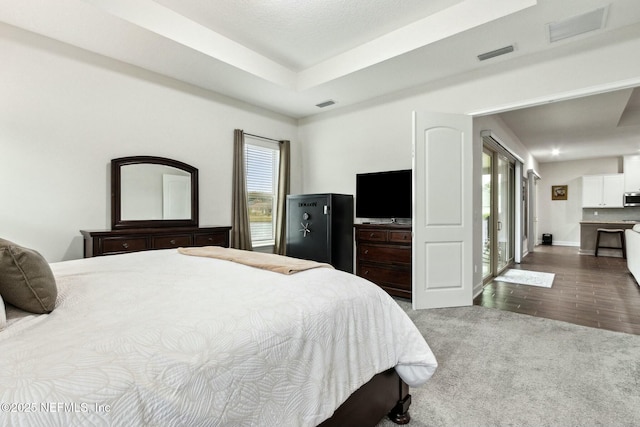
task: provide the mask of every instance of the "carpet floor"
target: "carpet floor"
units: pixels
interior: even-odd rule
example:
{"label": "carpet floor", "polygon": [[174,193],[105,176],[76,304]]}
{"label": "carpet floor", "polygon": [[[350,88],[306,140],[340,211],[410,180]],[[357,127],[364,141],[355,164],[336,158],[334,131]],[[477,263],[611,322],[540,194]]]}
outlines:
{"label": "carpet floor", "polygon": [[[411,426],[456,426],[640,426],[640,336],[586,327],[563,322],[477,306],[413,311],[409,302],[397,300],[425,337],[440,364],[432,379],[421,387],[412,389]],[[377,427],[395,426],[390,420],[382,420]]]}

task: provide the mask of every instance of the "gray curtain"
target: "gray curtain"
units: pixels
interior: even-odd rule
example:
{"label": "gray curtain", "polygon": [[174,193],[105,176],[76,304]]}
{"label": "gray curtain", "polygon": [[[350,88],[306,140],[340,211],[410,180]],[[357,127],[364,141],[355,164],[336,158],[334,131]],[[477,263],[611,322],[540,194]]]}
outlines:
{"label": "gray curtain", "polygon": [[246,182],[245,151],[244,132],[237,128],[234,132],[234,150],[233,171],[232,194],[232,215],[231,248],[247,250],[252,250],[250,227],[249,221]]}
{"label": "gray curtain", "polygon": [[286,197],[290,191],[290,141],[283,139],[280,143],[279,170],[276,215],[275,244],[274,250],[275,254],[286,255]]}

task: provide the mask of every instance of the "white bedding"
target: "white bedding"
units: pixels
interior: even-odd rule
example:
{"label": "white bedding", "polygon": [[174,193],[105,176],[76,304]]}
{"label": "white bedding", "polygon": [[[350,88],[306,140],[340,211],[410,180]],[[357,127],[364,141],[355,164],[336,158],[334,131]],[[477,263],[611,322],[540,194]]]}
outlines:
{"label": "white bedding", "polygon": [[8,327],[0,333],[0,396],[2,425],[101,425],[314,426],[328,418],[347,397],[377,373],[395,366],[402,378],[413,387],[426,382],[438,364],[424,339],[404,312],[385,292],[359,277],[323,267],[287,276],[220,260],[182,255],[173,250],[162,250],[62,262],[51,265],[58,284],[58,297],[55,310],[50,315],[32,315],[18,319],[8,310]]}

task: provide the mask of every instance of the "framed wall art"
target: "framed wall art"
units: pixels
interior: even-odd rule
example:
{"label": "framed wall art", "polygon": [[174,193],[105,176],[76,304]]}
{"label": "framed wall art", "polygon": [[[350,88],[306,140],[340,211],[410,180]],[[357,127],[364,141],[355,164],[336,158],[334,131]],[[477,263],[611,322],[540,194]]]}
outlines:
{"label": "framed wall art", "polygon": [[552,199],[553,200],[567,200],[568,192],[568,186],[566,185],[554,185],[551,187]]}

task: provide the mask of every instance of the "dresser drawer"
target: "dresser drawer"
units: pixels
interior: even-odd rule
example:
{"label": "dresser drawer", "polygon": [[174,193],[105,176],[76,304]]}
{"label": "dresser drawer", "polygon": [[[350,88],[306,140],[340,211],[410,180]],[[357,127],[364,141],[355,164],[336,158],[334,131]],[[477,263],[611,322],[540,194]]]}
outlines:
{"label": "dresser drawer", "polygon": [[411,271],[408,269],[400,269],[388,268],[378,265],[373,265],[361,264],[358,269],[357,275],[373,282],[379,285],[390,285],[394,288],[410,291],[411,289]]}
{"label": "dresser drawer", "polygon": [[192,245],[192,235],[169,235],[167,236],[154,236],[152,239],[152,245],[153,249],[163,249],[174,248]]}
{"label": "dresser drawer", "polygon": [[228,242],[227,241],[228,233],[212,233],[208,234],[200,234],[195,236],[194,246],[227,246]]}
{"label": "dresser drawer", "polygon": [[387,232],[383,230],[362,229],[358,231],[357,239],[361,241],[370,241],[383,242],[387,241]]}
{"label": "dresser drawer", "polygon": [[411,231],[397,231],[393,230],[388,232],[388,238],[389,242],[400,243],[405,243],[410,244],[412,240],[412,238]]}
{"label": "dresser drawer", "polygon": [[229,247],[229,232],[232,227],[220,226],[210,227],[172,227],[124,229],[120,230],[81,230],[84,240],[84,256],[88,257],[156,249],[165,249],[190,246],[202,246],[211,245]]}
{"label": "dresser drawer", "polygon": [[101,239],[102,245],[102,253],[105,254],[115,253],[132,252],[146,250],[148,249],[147,240],[145,237],[107,237]]}
{"label": "dresser drawer", "polygon": [[411,247],[392,246],[372,245],[362,244],[358,246],[358,259],[362,261],[369,261],[386,264],[404,264],[411,265]]}

